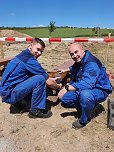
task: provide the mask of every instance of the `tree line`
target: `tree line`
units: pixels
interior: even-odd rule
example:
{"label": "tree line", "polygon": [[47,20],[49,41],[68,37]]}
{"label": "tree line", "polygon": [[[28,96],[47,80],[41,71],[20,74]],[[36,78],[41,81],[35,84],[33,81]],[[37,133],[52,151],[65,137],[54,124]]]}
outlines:
{"label": "tree line", "polygon": [[[81,29],[79,28],[86,29],[91,29],[94,33],[94,35],[99,37],[100,36],[107,36],[107,34],[105,33],[101,33],[101,28],[100,27],[96,27],[90,28],[89,27],[85,28],[81,27],[80,28],[78,27],[61,26],[57,27],[59,26],[55,26],[55,21],[50,21],[49,26],[48,24],[49,36],[50,38],[53,31],[54,32],[55,29],[58,28],[76,28]],[[7,29],[12,30],[20,30],[33,29],[48,28],[46,27],[9,27],[1,26],[0,29],[1,30]],[[114,29],[109,29],[109,32],[111,36],[114,36]]]}

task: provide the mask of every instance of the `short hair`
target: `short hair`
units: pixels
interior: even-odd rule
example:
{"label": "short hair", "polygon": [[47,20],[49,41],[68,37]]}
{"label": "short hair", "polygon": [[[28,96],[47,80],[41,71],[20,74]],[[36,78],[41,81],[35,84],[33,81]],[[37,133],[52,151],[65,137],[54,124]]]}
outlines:
{"label": "short hair", "polygon": [[39,43],[43,48],[44,49],[45,48],[45,44],[43,40],[39,38],[35,37],[34,39],[33,37],[32,43]]}

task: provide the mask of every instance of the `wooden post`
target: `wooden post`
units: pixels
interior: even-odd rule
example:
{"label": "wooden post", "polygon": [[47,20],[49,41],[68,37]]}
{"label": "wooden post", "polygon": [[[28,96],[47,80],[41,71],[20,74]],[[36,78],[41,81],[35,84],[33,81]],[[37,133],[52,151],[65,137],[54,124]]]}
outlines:
{"label": "wooden post", "polygon": [[[105,67],[107,67],[108,61],[108,59],[109,49],[110,45],[108,41],[107,48],[105,59]],[[108,35],[109,39],[111,37],[111,33],[109,33]]]}
{"label": "wooden post", "polygon": [[[0,58],[4,58],[3,45],[2,41],[1,43],[0,41]],[[0,37],[2,37],[1,32],[0,30]]]}

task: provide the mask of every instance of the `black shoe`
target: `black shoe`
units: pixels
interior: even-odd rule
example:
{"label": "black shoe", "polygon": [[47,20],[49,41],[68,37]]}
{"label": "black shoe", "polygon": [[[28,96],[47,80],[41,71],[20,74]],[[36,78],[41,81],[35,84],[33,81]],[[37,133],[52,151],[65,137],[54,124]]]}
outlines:
{"label": "black shoe", "polygon": [[31,118],[48,118],[52,116],[52,112],[50,110],[40,109],[34,109],[30,110],[28,115],[30,119]]}
{"label": "black shoe", "polygon": [[25,108],[26,110],[26,105],[20,102],[18,102],[14,104],[11,104],[10,109],[10,113],[12,114],[21,113]]}
{"label": "black shoe", "polygon": [[79,118],[78,120],[72,123],[72,128],[76,129],[80,129],[86,126],[88,124],[86,123],[80,123]]}

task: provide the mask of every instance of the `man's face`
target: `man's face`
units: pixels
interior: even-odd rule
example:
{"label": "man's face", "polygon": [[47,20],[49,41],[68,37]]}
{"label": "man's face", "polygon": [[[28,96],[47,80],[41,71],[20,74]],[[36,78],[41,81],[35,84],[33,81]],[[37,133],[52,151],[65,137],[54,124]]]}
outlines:
{"label": "man's face", "polygon": [[80,62],[84,56],[85,54],[84,50],[81,45],[74,43],[70,45],[69,50],[68,50],[71,57],[75,62]]}
{"label": "man's face", "polygon": [[42,53],[44,49],[43,48],[41,45],[42,44],[36,43],[33,44],[32,42],[30,49],[31,54],[37,59],[40,55],[41,56]]}

